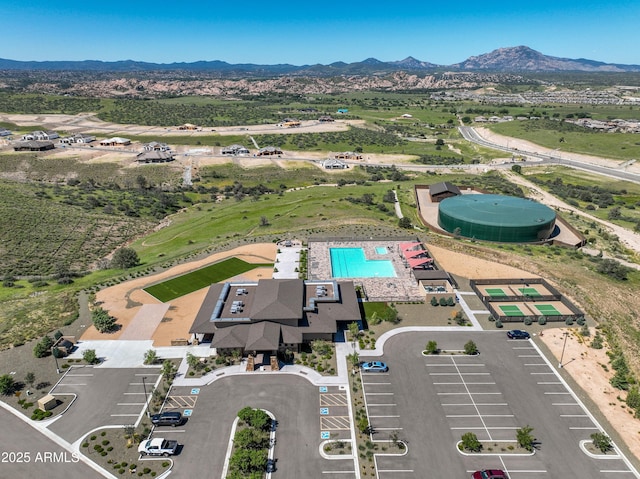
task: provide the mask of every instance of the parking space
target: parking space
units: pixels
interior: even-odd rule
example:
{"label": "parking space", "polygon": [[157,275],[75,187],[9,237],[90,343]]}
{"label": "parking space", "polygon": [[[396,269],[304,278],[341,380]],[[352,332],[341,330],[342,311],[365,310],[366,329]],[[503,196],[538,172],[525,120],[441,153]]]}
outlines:
{"label": "parking space", "polygon": [[[581,442],[590,441],[590,435],[600,429],[596,421],[572,393],[531,341],[509,341],[504,333],[493,332],[443,333],[398,335],[386,343],[384,360],[390,364],[389,373],[363,374],[364,390],[371,424],[375,430],[374,439],[383,441],[390,429],[398,431],[400,439],[409,441],[408,455],[401,457],[377,456],[379,478],[441,476],[468,477],[474,470],[494,468],[506,470],[511,479],[571,477],[592,478],[640,478],[623,457],[594,458],[584,452]],[[510,452],[509,444],[515,444],[516,430],[528,425],[532,427],[537,446],[534,455],[516,455]],[[498,446],[487,445],[482,455],[461,455],[456,446],[465,432],[474,432],[481,441],[501,441]],[[444,350],[460,350],[470,338],[480,349],[481,355],[447,354],[423,356],[421,352],[427,341],[434,340]]]}
{"label": "parking space", "polygon": [[82,367],[69,370],[51,392],[55,395],[69,395],[69,401],[75,393],[76,399],[67,412],[48,427],[69,442],[73,442],[94,428],[109,425],[125,425],[134,424],[145,412],[145,398],[150,397],[159,375],[159,369],[106,369]]}

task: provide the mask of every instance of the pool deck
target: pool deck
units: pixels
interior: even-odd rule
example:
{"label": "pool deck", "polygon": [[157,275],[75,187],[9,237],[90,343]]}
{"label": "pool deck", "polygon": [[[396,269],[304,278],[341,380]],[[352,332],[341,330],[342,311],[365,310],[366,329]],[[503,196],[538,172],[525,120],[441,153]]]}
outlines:
{"label": "pool deck", "polygon": [[[330,248],[363,248],[367,260],[388,260],[392,262],[397,276],[384,278],[348,278],[353,280],[356,286],[361,285],[364,289],[370,301],[424,301],[425,295],[420,290],[418,283],[411,274],[411,269],[405,264],[399,248],[401,241],[378,240],[374,241],[356,240],[352,241],[313,241],[308,243],[308,278],[315,280],[324,280],[332,278]],[[388,254],[377,254],[376,247],[387,247]]]}

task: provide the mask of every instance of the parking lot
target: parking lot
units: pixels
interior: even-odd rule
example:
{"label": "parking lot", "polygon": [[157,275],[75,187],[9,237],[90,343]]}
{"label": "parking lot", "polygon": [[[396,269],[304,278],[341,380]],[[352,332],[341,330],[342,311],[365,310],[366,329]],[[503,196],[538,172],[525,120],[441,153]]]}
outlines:
{"label": "parking lot", "polygon": [[[348,417],[348,402],[345,390],[337,386],[317,387],[301,377],[277,373],[257,374],[224,378],[200,388],[183,387],[172,388],[167,410],[189,411],[186,423],[180,427],[158,427],[155,432],[177,440],[184,446],[180,455],[176,459],[174,472],[181,477],[199,477],[206,471],[216,478],[223,469],[232,425],[239,410],[246,406],[264,409],[273,413],[278,421],[274,454],[277,470],[273,477],[282,478],[316,477],[320,470],[323,477],[355,478],[353,459],[345,458],[338,460],[326,460],[319,453],[322,442],[327,439],[349,439],[351,435]],[[176,398],[186,401],[179,407]]]}
{"label": "parking lot", "polygon": [[71,401],[74,394],[77,398],[67,412],[49,426],[50,430],[72,443],[93,429],[108,425],[123,425],[134,424],[144,413],[145,396],[150,396],[161,372],[158,368],[111,369],[84,367],[69,370],[51,392],[57,396],[68,395],[66,401]]}
{"label": "parking lot", "polygon": [[[580,446],[581,442],[590,440],[590,434],[600,430],[596,422],[530,342],[508,340],[504,332],[469,332],[398,335],[386,343],[384,360],[389,364],[390,372],[362,374],[370,423],[375,431],[374,440],[387,440],[390,431],[398,431],[400,439],[408,441],[409,451],[406,457],[380,456],[376,460],[380,478],[443,477],[468,477],[473,471],[484,468],[504,469],[511,479],[574,477],[589,478],[639,478],[623,458],[598,459],[588,456]],[[480,455],[462,455],[455,446],[465,432],[473,432],[482,441],[515,441],[517,429],[530,425],[538,442],[534,455],[513,455],[501,450],[486,451]],[[440,348],[448,351],[461,350],[470,338],[478,345],[481,355],[447,354],[423,356],[421,352],[428,340],[436,340]]]}

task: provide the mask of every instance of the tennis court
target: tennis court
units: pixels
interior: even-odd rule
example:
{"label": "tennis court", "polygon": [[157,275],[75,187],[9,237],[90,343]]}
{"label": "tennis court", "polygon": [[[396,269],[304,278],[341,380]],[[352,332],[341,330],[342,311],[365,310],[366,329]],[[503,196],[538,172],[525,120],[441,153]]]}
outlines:
{"label": "tennis court", "polygon": [[513,317],[514,316],[524,316],[524,314],[521,310],[517,305],[498,305],[499,309],[503,312],[504,315],[509,317],[509,316]]}
{"label": "tennis court", "polygon": [[486,294],[487,294],[493,298],[503,297],[507,297],[507,295],[503,289],[501,288],[486,288],[485,290]]}
{"label": "tennis court", "polygon": [[561,315],[561,314],[553,305],[547,304],[534,304],[535,308],[540,312],[540,314],[547,316],[554,315]]}
{"label": "tennis court", "polygon": [[517,292],[518,291],[524,296],[534,297],[538,297],[542,295],[540,293],[536,288],[528,287],[523,287],[521,288],[517,288]]}

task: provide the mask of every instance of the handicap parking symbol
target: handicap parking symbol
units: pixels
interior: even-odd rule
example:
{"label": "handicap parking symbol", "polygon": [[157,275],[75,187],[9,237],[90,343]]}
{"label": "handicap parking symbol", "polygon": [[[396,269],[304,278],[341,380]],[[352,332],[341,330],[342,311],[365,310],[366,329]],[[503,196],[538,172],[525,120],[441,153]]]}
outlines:
{"label": "handicap parking symbol", "polygon": [[328,431],[321,431],[321,439],[326,440],[326,439],[330,439],[330,432]]}
{"label": "handicap parking symbol", "polygon": [[191,390],[191,394],[195,395],[199,394],[200,390],[200,388],[192,388]]}
{"label": "handicap parking symbol", "polygon": [[192,409],[185,409],[183,415],[183,416],[188,417],[192,415]]}
{"label": "handicap parking symbol", "polygon": [[321,386],[320,388],[319,386],[319,392],[322,393],[326,393],[328,390],[329,389],[325,386]]}
{"label": "handicap parking symbol", "polygon": [[323,415],[328,415],[329,413],[329,408],[320,408],[320,414]]}

